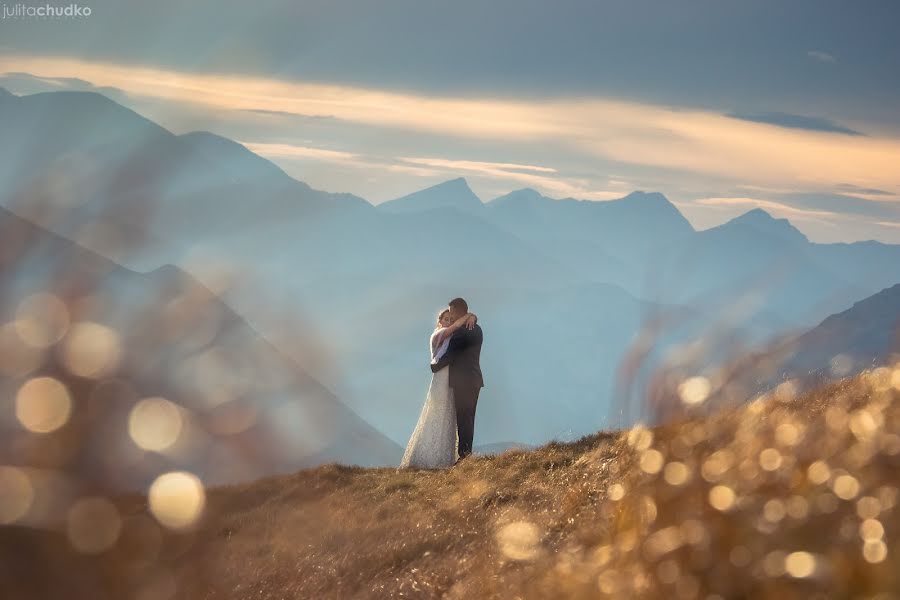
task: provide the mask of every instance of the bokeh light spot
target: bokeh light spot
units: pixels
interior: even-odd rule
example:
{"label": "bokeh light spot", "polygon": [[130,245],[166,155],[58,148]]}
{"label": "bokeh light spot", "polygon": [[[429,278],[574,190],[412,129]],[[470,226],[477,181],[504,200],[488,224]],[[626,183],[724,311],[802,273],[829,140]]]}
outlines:
{"label": "bokeh light spot", "polygon": [[536,557],[539,553],[540,532],[536,525],[527,521],[517,521],[505,525],[497,531],[497,540],[501,550],[505,556],[514,560],[530,560]]}
{"label": "bokeh light spot", "polygon": [[734,506],[736,499],[735,493],[729,486],[717,485],[712,488],[709,492],[709,502],[712,507],[720,511],[728,511]]}
{"label": "bokeh light spot", "polygon": [[789,575],[796,578],[805,578],[813,575],[816,569],[817,563],[816,557],[808,552],[799,551],[801,552],[793,552],[787,555],[785,559],[785,572]]}
{"label": "bokeh light spot", "polygon": [[641,454],[640,463],[640,467],[646,474],[656,474],[661,470],[664,463],[664,457],[659,451],[652,449],[648,449]]}
{"label": "bokeh light spot", "polygon": [[706,377],[696,376],[687,379],[680,383],[678,387],[678,394],[684,404],[690,406],[701,404],[707,399],[711,391],[711,383]]}
{"label": "bokeh light spot", "polygon": [[863,556],[866,561],[870,563],[880,563],[886,558],[888,550],[886,545],[881,539],[876,541],[867,541],[863,546]]}
{"label": "bokeh light spot", "polygon": [[130,413],[128,426],[129,434],[134,442],[142,449],[160,452],[166,450],[176,442],[183,426],[181,411],[175,404],[161,397],[143,398],[135,404]]}
{"label": "bokeh light spot", "polygon": [[16,415],[21,424],[30,431],[38,433],[48,433],[60,428],[68,421],[71,411],[71,396],[62,382],[50,377],[37,377],[29,380],[21,386],[16,396]]}
{"label": "bokeh light spot", "polygon": [[151,484],[148,495],[150,509],[155,518],[164,526],[176,530],[188,528],[195,524],[202,514],[205,504],[205,489],[199,478],[189,472],[181,471],[176,471],[162,474]]}
{"label": "bokeh light spot", "polygon": [[34,490],[28,475],[16,467],[0,466],[0,524],[9,524],[15,522],[26,514],[30,508],[34,499]]}
{"label": "bokeh light spot", "polygon": [[828,481],[831,475],[830,469],[826,463],[822,460],[811,463],[807,470],[807,478],[813,483],[819,485],[823,484]]}
{"label": "bokeh light spot", "polygon": [[782,465],[782,457],[778,450],[774,448],[766,448],[760,453],[759,460],[760,466],[767,471],[775,471]]}
{"label": "bokeh light spot", "polygon": [[881,513],[881,503],[877,498],[870,496],[861,497],[857,502],[857,513],[860,518],[865,519],[874,519]]}
{"label": "bokeh light spot", "polygon": [[859,533],[861,538],[866,541],[876,541],[882,539],[884,535],[884,528],[881,522],[875,519],[866,519],[860,524]]}
{"label": "bokeh light spot", "polygon": [[618,483],[613,483],[615,484],[610,485],[607,492],[607,496],[610,500],[614,501],[618,501],[622,499],[625,495],[625,489],[623,485]]}
{"label": "bokeh light spot", "polygon": [[91,497],[81,499],[74,504],[67,514],[67,532],[70,543],[79,553],[94,554],[102,552],[112,547],[116,542],[120,534],[122,525],[121,518],[117,509],[109,500],[101,497]]}
{"label": "bokeh light spot", "polygon": [[102,324],[91,322],[80,322],[73,325],[63,342],[63,361],[70,372],[81,377],[100,378],[113,372],[121,359],[121,344],[118,334],[112,329]]}
{"label": "bokeh light spot", "polygon": [[678,461],[674,461],[667,464],[664,470],[664,480],[671,485],[676,486],[682,485],[690,479],[691,475],[690,469],[683,463]]}
{"label": "bokeh light spot", "polygon": [[35,348],[44,349],[58,342],[65,334],[69,325],[69,312],[65,304],[55,295],[48,293],[39,293],[27,297],[19,305],[16,312],[15,328],[18,334],[25,343]]}
{"label": "bokeh light spot", "polygon": [[845,474],[836,477],[832,485],[835,494],[840,498],[844,500],[849,500],[855,498],[859,492],[859,483],[853,476]]}

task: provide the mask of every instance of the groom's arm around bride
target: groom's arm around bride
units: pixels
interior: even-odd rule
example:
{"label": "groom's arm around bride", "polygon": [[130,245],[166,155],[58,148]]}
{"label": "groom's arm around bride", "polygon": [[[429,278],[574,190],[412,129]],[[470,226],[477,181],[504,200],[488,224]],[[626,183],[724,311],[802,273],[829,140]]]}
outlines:
{"label": "groom's arm around bride", "polygon": [[[471,329],[467,328],[462,328],[458,330],[451,336],[447,349],[438,361],[430,365],[432,373],[437,372],[446,366],[454,363],[456,359],[462,355],[465,350],[474,348],[481,345],[483,341],[483,333],[479,325],[475,324]],[[477,378],[481,378],[480,368],[478,369]],[[471,375],[475,375],[474,371]]]}

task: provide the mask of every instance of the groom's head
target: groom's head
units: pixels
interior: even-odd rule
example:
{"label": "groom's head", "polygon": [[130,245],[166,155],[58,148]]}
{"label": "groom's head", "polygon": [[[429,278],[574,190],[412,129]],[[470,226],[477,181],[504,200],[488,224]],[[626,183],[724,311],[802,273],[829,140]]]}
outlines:
{"label": "groom's head", "polygon": [[449,302],[450,317],[454,321],[468,313],[468,306],[466,302],[463,298],[455,298]]}

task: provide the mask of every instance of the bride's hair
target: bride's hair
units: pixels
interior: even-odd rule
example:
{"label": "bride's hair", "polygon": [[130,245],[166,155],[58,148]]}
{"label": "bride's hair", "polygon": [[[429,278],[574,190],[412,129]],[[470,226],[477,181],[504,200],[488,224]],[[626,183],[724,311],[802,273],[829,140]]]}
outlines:
{"label": "bride's hair", "polygon": [[441,327],[441,320],[444,316],[445,314],[449,313],[449,308],[444,308],[438,313],[436,321],[435,329],[437,329]]}

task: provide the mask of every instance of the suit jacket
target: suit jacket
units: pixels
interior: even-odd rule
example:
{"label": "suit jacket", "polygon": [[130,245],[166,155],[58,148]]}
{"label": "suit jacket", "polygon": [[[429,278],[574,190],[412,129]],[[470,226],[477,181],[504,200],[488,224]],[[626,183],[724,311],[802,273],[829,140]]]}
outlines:
{"label": "suit jacket", "polygon": [[432,372],[436,372],[445,366],[450,364],[449,379],[449,386],[455,388],[476,388],[485,387],[480,366],[480,355],[483,339],[483,333],[479,325],[475,324],[474,328],[470,330],[465,327],[460,328],[451,337],[444,355],[435,363],[431,365]]}

